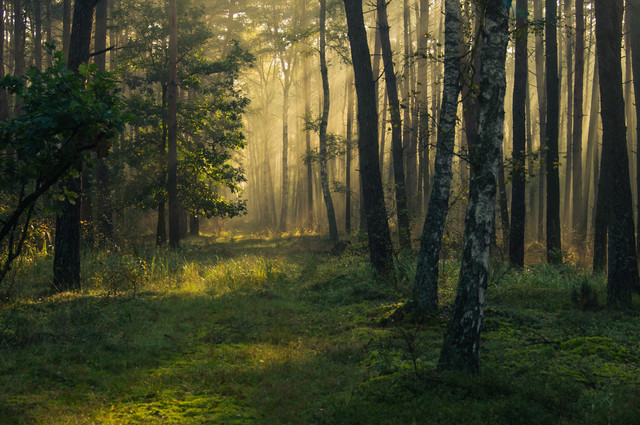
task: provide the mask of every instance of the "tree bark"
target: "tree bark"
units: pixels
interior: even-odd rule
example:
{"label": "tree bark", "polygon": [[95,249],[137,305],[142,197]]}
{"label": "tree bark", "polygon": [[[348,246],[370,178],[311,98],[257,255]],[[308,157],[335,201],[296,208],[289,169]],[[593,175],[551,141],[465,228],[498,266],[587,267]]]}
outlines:
{"label": "tree bark", "polygon": [[484,5],[484,16],[482,62],[478,100],[479,106],[479,133],[470,157],[471,177],[469,199],[465,221],[464,243],[457,294],[454,307],[440,355],[438,367],[444,369],[454,369],[475,372],[479,367],[479,345],[487,285],[489,252],[491,241],[491,233],[494,224],[497,176],[501,155],[504,115],[504,98],[506,87],[505,61],[508,38],[508,24],[510,0],[488,0]]}
{"label": "tree bark", "polygon": [[576,24],[575,67],[574,97],[573,130],[573,178],[572,182],[573,192],[573,212],[572,216],[574,239],[574,244],[580,252],[584,252],[584,247],[586,235],[586,229],[581,216],[583,209],[587,210],[583,204],[582,187],[582,142],[583,134],[582,130],[583,120],[583,103],[584,59],[584,0],[576,0]]}
{"label": "tree bark", "polygon": [[431,313],[437,311],[438,301],[439,256],[444,228],[449,207],[449,199],[451,190],[452,168],[452,159],[454,150],[455,134],[455,128],[457,120],[458,98],[461,90],[460,51],[459,37],[461,28],[459,0],[445,0],[445,55],[444,64],[445,68],[443,86],[442,108],[439,117],[437,139],[436,163],[434,174],[434,180],[422,233],[416,273],[414,281],[414,296],[417,306],[422,312]]}
{"label": "tree bark", "polygon": [[560,204],[559,181],[559,157],[558,148],[559,118],[559,92],[558,69],[557,38],[557,0],[546,0],[545,17],[545,40],[546,72],[547,104],[547,131],[546,135],[547,143],[546,163],[547,181],[547,214],[546,218],[547,246],[547,261],[553,264],[562,263],[560,217],[559,210]]}
{"label": "tree bark", "polygon": [[392,132],[392,144],[393,170],[395,186],[396,212],[398,223],[398,231],[400,249],[411,250],[409,214],[407,200],[402,139],[402,124],[396,77],[393,62],[393,54],[390,43],[389,34],[389,28],[387,16],[387,0],[378,0],[377,4],[378,20],[377,24],[381,42],[387,95],[388,95]]}
{"label": "tree bark", "polygon": [[[545,63],[545,57],[542,31],[537,31],[536,36],[535,56],[536,76],[537,93],[539,112],[539,150],[540,160],[538,194],[538,233],[538,241],[542,242],[544,238],[545,208],[545,190],[547,173],[546,170],[546,161],[547,155],[546,151],[547,135],[547,125],[546,121],[547,113],[547,98],[545,86],[546,83],[544,71]],[[534,0],[534,19],[538,22],[543,21],[543,0]]]}
{"label": "tree bark", "polygon": [[63,6],[62,39],[62,46],[65,59],[69,59],[69,51],[71,32],[72,8],[72,0],[63,0]]}
{"label": "tree bark", "polygon": [[516,0],[515,63],[513,99],[513,160],[512,183],[511,214],[511,225],[509,235],[509,262],[511,266],[520,268],[524,267],[524,246],[526,206],[525,201],[526,173],[525,157],[526,149],[526,112],[525,108],[527,91],[528,61],[527,41],[528,37],[527,19],[528,11],[527,0]]}
{"label": "tree bark", "polygon": [[[5,24],[4,26],[5,16],[4,1],[0,0],[0,36],[0,79],[4,78],[5,74],[4,65],[5,35]],[[2,89],[0,92],[0,121],[6,121],[9,116],[9,109],[8,94],[6,90]]]}
{"label": "tree bark", "polygon": [[178,91],[177,62],[177,4],[176,0],[169,0],[168,6],[169,22],[169,76],[167,93],[168,107],[168,118],[167,122],[168,128],[168,166],[167,170],[168,176],[169,220],[169,244],[171,248],[178,248],[180,244],[180,207],[177,190],[177,122],[176,117],[177,113]]}
{"label": "tree bark", "polygon": [[358,105],[359,139],[358,143],[359,161],[362,183],[362,187],[371,262],[379,275],[385,275],[390,271],[393,264],[392,248],[387,218],[378,158],[378,120],[374,87],[375,82],[371,66],[371,61],[364,23],[361,0],[344,0],[355,80]]}
{"label": "tree bark", "polygon": [[[637,224],[636,228],[640,230],[640,152],[638,152],[638,146],[640,146],[640,5],[637,1],[627,0],[626,5],[629,22],[630,36],[632,56],[632,64],[634,91],[636,122],[636,166],[637,214]],[[636,250],[640,251],[640,236],[637,240],[638,245]]]}
{"label": "tree bark", "polygon": [[349,235],[351,232],[351,217],[352,213],[351,202],[351,186],[352,150],[353,128],[354,97],[353,88],[353,77],[351,74],[347,80],[347,112],[346,135],[347,143],[346,150],[345,183],[346,187],[345,200],[345,232]]}
{"label": "tree bark", "polygon": [[[61,207],[56,219],[56,226],[53,287],[57,291],[79,290],[81,286],[80,259],[80,196],[73,202],[68,200],[61,203]],[[89,59],[90,42],[93,23],[93,13],[97,0],[76,0],[74,9],[73,22],[73,31],[70,38],[70,51],[68,63],[68,68],[76,73],[81,64]],[[79,195],[81,191],[80,178],[72,177],[63,182],[68,190]],[[80,162],[74,165],[77,170],[81,171],[82,165]]]}
{"label": "tree bark", "polygon": [[571,0],[565,0],[564,5],[564,12],[566,40],[565,53],[567,67],[566,72],[567,109],[566,114],[566,156],[567,158],[565,172],[563,208],[564,212],[562,218],[566,223],[572,226],[571,219],[571,193],[572,181],[573,159],[572,140],[574,112],[573,114],[574,101],[573,96],[574,89],[573,84],[573,55],[574,45],[572,30],[573,32],[573,23],[571,17]]}
{"label": "tree bark", "polygon": [[635,234],[626,142],[625,113],[622,82],[622,70],[620,57],[622,32],[623,0],[615,0],[614,4],[609,0],[595,0],[597,57],[600,75],[600,87],[603,134],[600,186],[606,188],[607,194],[605,200],[607,205],[608,253],[607,308],[612,309],[623,309],[631,307],[631,291],[638,288],[638,269],[636,255]]}
{"label": "tree bark", "polygon": [[337,224],[333,202],[329,186],[329,180],[327,170],[327,127],[330,104],[330,96],[327,65],[326,60],[326,40],[325,36],[326,28],[326,0],[320,0],[320,66],[323,90],[323,106],[319,132],[320,170],[322,190],[326,208],[329,227],[330,239],[334,242],[338,240],[338,233]]}

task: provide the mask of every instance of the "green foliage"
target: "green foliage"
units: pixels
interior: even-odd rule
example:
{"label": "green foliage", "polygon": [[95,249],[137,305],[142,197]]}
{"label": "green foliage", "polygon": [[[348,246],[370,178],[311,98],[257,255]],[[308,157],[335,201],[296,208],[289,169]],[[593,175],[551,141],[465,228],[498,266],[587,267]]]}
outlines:
{"label": "green foliage", "polygon": [[[83,166],[90,165],[89,151],[93,151],[102,157],[107,155],[111,146],[111,141],[124,127],[125,117],[121,111],[122,104],[116,82],[110,74],[98,71],[94,65],[81,65],[78,75],[67,69],[61,52],[56,52],[52,65],[44,73],[32,67],[23,77],[7,76],[0,81],[0,88],[5,89],[16,97],[20,113],[8,121],[0,122],[0,221],[0,283],[9,271],[12,262],[22,253],[22,249],[34,233],[30,224],[33,217],[40,217],[42,207],[48,209],[55,208],[55,201],[67,199],[73,202],[79,195],[62,186],[52,190],[53,185],[68,175],[77,175]],[[39,199],[47,202],[38,203]]]}
{"label": "green foliage", "polygon": [[[204,217],[231,217],[245,212],[245,201],[239,198],[245,179],[239,153],[245,146],[242,116],[248,105],[248,100],[235,82],[240,71],[251,64],[254,57],[235,42],[228,42],[228,49],[216,59],[208,58],[209,46],[214,34],[206,26],[203,19],[203,7],[188,1],[180,1],[178,5],[179,24],[178,45],[178,80],[184,95],[178,102],[178,195],[183,207],[194,215]],[[134,131],[111,164],[119,170],[118,177],[124,190],[123,204],[153,209],[161,202],[166,202],[166,164],[167,116],[166,99],[168,80],[168,26],[165,3],[160,1],[142,2],[126,2],[114,16],[119,25],[128,28],[132,36],[118,59],[119,73],[132,92],[127,99],[127,109],[135,113]]]}

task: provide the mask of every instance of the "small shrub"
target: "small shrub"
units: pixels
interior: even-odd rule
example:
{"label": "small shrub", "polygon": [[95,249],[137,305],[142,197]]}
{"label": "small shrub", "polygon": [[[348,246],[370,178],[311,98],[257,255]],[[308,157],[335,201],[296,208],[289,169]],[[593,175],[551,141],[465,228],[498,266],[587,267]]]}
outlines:
{"label": "small shrub", "polygon": [[599,305],[598,301],[599,297],[599,292],[585,277],[580,286],[573,286],[571,292],[571,299],[574,305],[581,311],[592,311],[597,309]]}

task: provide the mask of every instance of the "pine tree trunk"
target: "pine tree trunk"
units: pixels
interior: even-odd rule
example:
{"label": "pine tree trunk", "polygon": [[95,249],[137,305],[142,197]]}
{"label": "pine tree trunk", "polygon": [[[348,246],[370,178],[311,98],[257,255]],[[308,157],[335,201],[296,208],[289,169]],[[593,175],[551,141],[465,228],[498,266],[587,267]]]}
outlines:
{"label": "pine tree trunk", "polygon": [[368,46],[361,1],[357,0],[344,0],[355,80],[358,105],[359,138],[358,145],[363,198],[364,204],[371,262],[380,276],[388,273],[393,265],[392,248],[387,218],[378,157],[378,120],[374,87],[375,82],[371,66],[370,53]]}
{"label": "pine tree trunk", "polygon": [[352,150],[353,128],[354,97],[353,88],[353,78],[351,75],[347,80],[347,113],[346,134],[347,144],[346,148],[345,183],[346,187],[345,200],[345,231],[348,236],[351,232],[351,217],[352,213],[351,202],[352,189],[351,186]]}
{"label": "pine tree trunk", "polygon": [[[629,38],[631,42],[633,79],[636,121],[636,168],[637,212],[637,224],[636,228],[640,230],[640,151],[637,150],[640,145],[640,4],[636,1],[629,0],[626,2],[629,24]],[[637,240],[638,245],[636,250],[640,251],[640,236]]]}
{"label": "pine tree trunk", "polygon": [[[607,306],[610,309],[623,309],[631,307],[631,291],[638,288],[638,268],[636,255],[635,234],[626,141],[625,114],[622,81],[622,72],[620,56],[622,32],[623,0],[615,0],[613,5],[611,1],[595,0],[597,57],[600,75],[600,86],[603,133],[600,186],[607,189],[606,199],[599,198],[598,203],[603,201],[607,202],[608,256]],[[604,191],[600,191],[600,195],[604,195]]]}
{"label": "pine tree trunk", "polygon": [[169,22],[169,78],[167,90],[167,96],[168,118],[167,122],[168,130],[168,159],[167,161],[168,185],[167,189],[169,201],[169,244],[171,248],[178,248],[180,244],[180,207],[177,190],[177,122],[176,118],[177,114],[178,90],[177,63],[177,7],[176,0],[169,0],[168,6]]}
{"label": "pine tree trunk", "polygon": [[[537,94],[539,110],[539,144],[540,160],[538,192],[538,203],[537,207],[538,211],[538,236],[537,234],[538,241],[542,242],[544,238],[545,208],[545,199],[546,179],[547,175],[546,168],[546,157],[547,125],[546,121],[547,113],[547,108],[546,81],[544,72],[545,62],[545,57],[542,31],[537,31],[536,36],[535,56],[536,72]],[[539,22],[543,21],[543,0],[534,0],[534,19]]]}
{"label": "pine tree trunk", "polygon": [[[61,203],[61,207],[56,219],[56,226],[53,287],[57,291],[80,290],[81,286],[80,261],[80,196],[73,202],[65,201]],[[89,60],[90,41],[93,23],[93,11],[97,0],[76,0],[73,19],[73,32],[70,38],[70,51],[68,65],[69,69],[76,72],[81,64]],[[71,177],[62,183],[68,190],[77,194],[81,194],[81,186],[80,179]],[[74,167],[81,172],[82,164],[77,163]]]}
{"label": "pine tree trunk", "polygon": [[559,122],[559,92],[558,69],[557,38],[557,5],[556,0],[546,0],[545,17],[545,40],[546,74],[547,104],[547,131],[546,135],[547,143],[546,165],[547,179],[547,222],[546,226],[547,238],[547,261],[554,264],[562,262],[560,216],[559,210],[560,204],[559,181],[559,159],[558,144]]}
{"label": "pine tree trunk", "polygon": [[434,180],[422,233],[416,273],[414,281],[414,296],[418,309],[429,314],[437,311],[438,301],[439,258],[444,228],[449,207],[449,199],[451,190],[452,168],[452,159],[454,150],[455,128],[457,120],[458,98],[461,90],[460,55],[460,48],[459,37],[461,29],[460,7],[459,0],[445,0],[445,53],[442,109],[440,113],[440,120],[438,125],[437,148],[435,161]]}
{"label": "pine tree trunk", "polygon": [[283,91],[283,107],[282,112],[283,116],[282,137],[282,199],[280,219],[280,229],[282,232],[286,231],[288,220],[288,211],[289,203],[290,183],[288,165],[289,135],[288,135],[289,93],[289,81],[290,77],[288,75],[290,71],[285,71]]}
{"label": "pine tree trunk", "polygon": [[513,162],[511,212],[511,225],[509,235],[509,262],[511,266],[522,268],[524,264],[524,252],[525,218],[526,211],[525,198],[526,174],[525,156],[526,144],[526,105],[528,66],[528,59],[527,42],[528,38],[527,27],[527,19],[528,11],[527,0],[516,0],[515,64],[514,79],[513,102]]}
{"label": "pine tree trunk", "polygon": [[326,0],[320,0],[320,67],[322,79],[323,93],[323,101],[322,116],[320,124],[319,135],[320,169],[322,190],[326,208],[329,227],[330,239],[334,242],[338,240],[338,231],[334,207],[329,186],[329,179],[327,169],[327,126],[330,104],[330,97],[327,65],[326,60],[326,42],[325,38],[326,24]]}
{"label": "pine tree trunk", "polygon": [[409,215],[407,201],[402,140],[402,123],[400,115],[400,106],[397,89],[397,85],[393,62],[393,55],[390,44],[386,0],[378,0],[377,6],[378,16],[378,28],[380,35],[384,65],[385,79],[390,111],[392,132],[392,151],[395,188],[396,211],[398,222],[398,234],[401,249],[411,250]]}
{"label": "pine tree trunk", "polygon": [[571,0],[565,0],[564,4],[565,26],[566,39],[565,54],[567,67],[566,86],[567,95],[566,118],[566,155],[567,159],[565,173],[563,207],[563,212],[562,219],[566,222],[564,223],[572,226],[571,219],[571,196],[573,161],[572,139],[574,114],[573,111],[574,104],[573,95],[574,89],[573,84],[573,58],[574,42],[572,32],[574,28],[571,15]]}
{"label": "pine tree trunk", "polygon": [[504,99],[506,87],[506,75],[505,71],[506,51],[509,35],[508,24],[510,0],[490,0],[485,3],[484,16],[482,62],[479,91],[479,133],[470,157],[471,177],[469,199],[465,221],[464,243],[457,294],[454,307],[440,355],[438,367],[444,369],[453,369],[474,372],[479,369],[479,344],[487,285],[489,252],[495,215],[496,181],[501,155],[504,115]]}
{"label": "pine tree trunk", "polygon": [[576,0],[576,24],[575,67],[573,130],[573,178],[572,182],[573,192],[573,220],[574,244],[580,252],[584,251],[585,240],[586,236],[586,229],[581,216],[583,209],[586,209],[583,204],[582,177],[582,142],[583,134],[582,130],[583,120],[583,103],[584,59],[584,0]]}

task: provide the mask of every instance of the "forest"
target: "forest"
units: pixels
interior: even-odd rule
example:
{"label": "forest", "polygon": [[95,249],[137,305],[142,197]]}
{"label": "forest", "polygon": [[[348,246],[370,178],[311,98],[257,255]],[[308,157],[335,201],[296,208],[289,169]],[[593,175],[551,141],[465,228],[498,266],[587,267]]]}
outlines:
{"label": "forest", "polygon": [[638,266],[640,211],[640,0],[0,0],[0,424],[640,424],[640,280]]}

